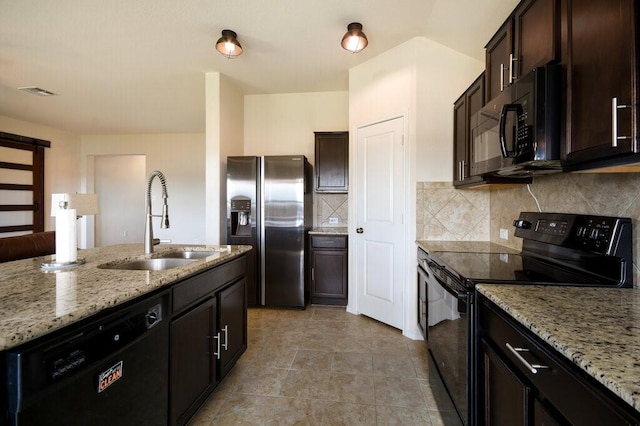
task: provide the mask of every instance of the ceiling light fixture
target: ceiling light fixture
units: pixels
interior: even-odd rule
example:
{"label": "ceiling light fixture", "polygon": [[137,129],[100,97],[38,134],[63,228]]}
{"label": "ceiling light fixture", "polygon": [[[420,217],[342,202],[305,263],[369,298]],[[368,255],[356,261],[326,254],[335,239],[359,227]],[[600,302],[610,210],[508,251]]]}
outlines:
{"label": "ceiling light fixture", "polygon": [[229,59],[233,59],[242,54],[243,50],[240,44],[237,39],[237,34],[231,30],[226,29],[222,31],[222,37],[217,41],[216,46],[216,50]]}
{"label": "ceiling light fixture", "polygon": [[362,24],[354,22],[349,24],[347,33],[343,36],[341,44],[343,48],[353,53],[357,53],[361,51],[368,45],[368,41],[366,35],[362,31]]}
{"label": "ceiling light fixture", "polygon": [[56,94],[47,90],[38,87],[32,86],[28,86],[26,87],[19,87],[16,89],[23,91],[36,95],[41,96],[55,96]]}

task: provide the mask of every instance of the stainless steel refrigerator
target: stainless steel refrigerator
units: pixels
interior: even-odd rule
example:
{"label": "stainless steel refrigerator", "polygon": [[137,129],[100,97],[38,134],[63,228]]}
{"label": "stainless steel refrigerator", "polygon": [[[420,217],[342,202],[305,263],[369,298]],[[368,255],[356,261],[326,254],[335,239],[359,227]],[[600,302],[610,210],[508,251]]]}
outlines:
{"label": "stainless steel refrigerator", "polygon": [[255,272],[248,287],[248,300],[250,305],[280,306],[304,308],[308,297],[306,274],[308,232],[312,225],[312,191],[311,166],[303,155],[292,156],[227,157],[227,244],[253,245],[255,257],[250,268]]}

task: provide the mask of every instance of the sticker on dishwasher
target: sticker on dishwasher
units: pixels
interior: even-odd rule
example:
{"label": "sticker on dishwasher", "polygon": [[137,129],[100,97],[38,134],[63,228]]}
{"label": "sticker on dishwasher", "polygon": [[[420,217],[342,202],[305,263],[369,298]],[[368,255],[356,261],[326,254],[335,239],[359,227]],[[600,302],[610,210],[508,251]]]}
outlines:
{"label": "sticker on dishwasher", "polygon": [[100,373],[98,377],[98,393],[99,393],[105,390],[123,376],[123,361],[120,361],[114,365],[106,370]]}

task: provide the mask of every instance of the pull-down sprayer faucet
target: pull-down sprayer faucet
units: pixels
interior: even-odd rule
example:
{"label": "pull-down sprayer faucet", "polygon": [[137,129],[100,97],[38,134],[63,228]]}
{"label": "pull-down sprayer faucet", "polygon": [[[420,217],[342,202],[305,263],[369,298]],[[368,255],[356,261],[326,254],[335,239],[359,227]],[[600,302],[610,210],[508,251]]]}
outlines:
{"label": "pull-down sprayer faucet", "polygon": [[[149,254],[153,252],[153,246],[160,243],[160,240],[153,237],[153,232],[152,217],[161,217],[161,228],[165,229],[170,227],[169,223],[168,212],[166,179],[162,172],[156,170],[151,173],[147,181],[146,192],[146,222],[144,240],[144,244],[145,254]],[[151,196],[152,182],[155,177],[158,177],[162,186],[162,190],[163,206],[161,215],[152,215],[152,209]]]}

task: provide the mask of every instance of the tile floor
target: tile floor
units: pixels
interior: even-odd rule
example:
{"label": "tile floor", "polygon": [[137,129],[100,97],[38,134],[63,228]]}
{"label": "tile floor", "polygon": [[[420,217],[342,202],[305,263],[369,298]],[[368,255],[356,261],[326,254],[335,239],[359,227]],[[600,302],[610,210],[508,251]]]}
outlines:
{"label": "tile floor", "polygon": [[400,331],[363,316],[348,314],[344,308],[312,306],[303,311],[260,308],[250,308],[248,315],[248,348],[231,372],[217,388],[190,424],[199,426],[232,424],[265,425],[439,425],[444,424],[435,406],[428,382],[428,374],[426,344],[403,337]]}

